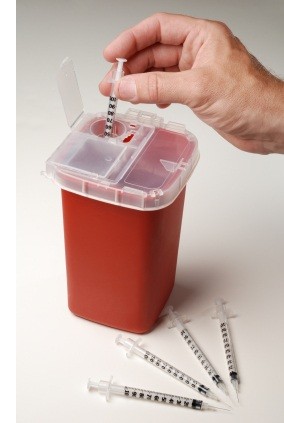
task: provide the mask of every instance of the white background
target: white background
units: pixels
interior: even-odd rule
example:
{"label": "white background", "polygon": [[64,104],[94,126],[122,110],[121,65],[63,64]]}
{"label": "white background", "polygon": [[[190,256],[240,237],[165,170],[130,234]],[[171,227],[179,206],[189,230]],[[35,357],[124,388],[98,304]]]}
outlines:
{"label": "white background", "polygon": [[[241,381],[240,404],[230,413],[201,412],[115,397],[108,404],[99,394],[86,392],[87,378],[108,379],[112,374],[116,383],[196,397],[194,392],[135,357],[127,359],[123,350],[115,345],[114,341],[119,331],[77,318],[68,311],[60,190],[41,175],[45,161],[69,132],[55,83],[55,76],[61,60],[67,55],[73,58],[86,110],[92,112],[105,111],[108,101],[99,94],[98,83],[110,66],[102,58],[102,50],[119,32],[157,11],[169,11],[224,21],[262,63],[277,74],[283,77],[283,1],[178,1],[128,1],[22,0],[18,4],[18,314],[18,423],[157,422],[183,422],[193,418],[195,422],[283,422],[283,366],[281,362],[284,352],[283,332],[284,252],[284,155],[259,156],[238,151],[200,121],[186,107],[175,105],[162,112],[153,106],[136,106],[141,109],[159,113],[167,120],[183,123],[199,138],[201,159],[188,185],[181,237],[176,283],[170,301],[180,312],[195,316],[189,327],[220,373],[228,380],[217,323],[201,312],[211,304],[215,295],[222,295],[238,315],[231,323]],[[151,333],[141,336],[145,347],[212,387],[207,377],[194,361],[174,329],[168,331],[166,321],[161,321]],[[130,106],[120,101],[118,108],[122,113]]]}

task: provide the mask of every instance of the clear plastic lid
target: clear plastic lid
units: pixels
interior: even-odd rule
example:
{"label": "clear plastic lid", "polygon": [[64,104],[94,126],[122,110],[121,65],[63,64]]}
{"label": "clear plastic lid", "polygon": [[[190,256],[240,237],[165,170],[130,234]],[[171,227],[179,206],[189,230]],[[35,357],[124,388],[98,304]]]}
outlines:
{"label": "clear plastic lid", "polygon": [[[106,117],[104,113],[90,114],[83,114],[83,107],[72,62],[66,60],[59,76],[59,86],[64,71],[64,85],[60,89],[68,123],[74,128],[64,141],[46,162],[46,175],[63,189],[94,199],[121,206],[144,210],[152,210],[165,207],[174,201],[186,184],[198,160],[199,156],[197,141],[195,137],[185,129],[183,125],[172,123],[164,124],[163,119],[154,114],[133,109],[129,109],[124,115],[117,114],[114,126],[114,136],[110,138],[103,138]],[[76,89],[72,91],[72,83]]]}

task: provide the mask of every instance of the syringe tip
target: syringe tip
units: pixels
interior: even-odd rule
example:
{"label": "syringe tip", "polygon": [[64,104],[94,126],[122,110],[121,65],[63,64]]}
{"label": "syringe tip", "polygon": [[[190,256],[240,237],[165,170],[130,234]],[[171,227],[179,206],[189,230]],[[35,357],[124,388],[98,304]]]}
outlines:
{"label": "syringe tip", "polygon": [[216,401],[220,402],[230,408],[231,408],[231,405],[227,403],[222,400],[220,400],[216,394],[209,390],[206,395],[209,398]]}
{"label": "syringe tip", "polygon": [[232,406],[229,404],[223,401],[222,400],[222,404],[223,404],[228,407],[230,408],[228,409],[232,409]]}
{"label": "syringe tip", "polygon": [[239,385],[238,380],[234,379],[232,382],[234,388],[236,393],[237,400],[239,403]]}
{"label": "syringe tip", "polygon": [[225,411],[230,411],[228,412],[232,411],[231,407],[230,409],[225,408],[215,407],[215,409]]}
{"label": "syringe tip", "polygon": [[235,388],[236,392],[237,401],[239,402],[239,393],[238,388]]}
{"label": "syringe tip", "polygon": [[219,382],[217,386],[218,386],[218,388],[222,390],[224,394],[228,396],[229,394],[226,386],[223,382]]}
{"label": "syringe tip", "polygon": [[219,410],[226,411],[231,411],[233,410],[229,409],[213,406],[209,404],[203,402],[202,408],[205,410],[210,410],[215,411]]}
{"label": "syringe tip", "polygon": [[208,390],[206,396],[209,398],[219,402],[221,401],[216,394],[209,390],[209,392]]}

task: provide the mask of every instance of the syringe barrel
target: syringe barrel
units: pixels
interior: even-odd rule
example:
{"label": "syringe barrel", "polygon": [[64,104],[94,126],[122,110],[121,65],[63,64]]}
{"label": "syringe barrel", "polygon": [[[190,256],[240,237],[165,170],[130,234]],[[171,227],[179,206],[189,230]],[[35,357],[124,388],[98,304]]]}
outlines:
{"label": "syringe barrel", "polygon": [[235,379],[238,380],[238,372],[237,367],[234,350],[231,335],[229,326],[227,321],[220,323],[220,326],[223,343],[228,369],[230,375],[231,381]]}

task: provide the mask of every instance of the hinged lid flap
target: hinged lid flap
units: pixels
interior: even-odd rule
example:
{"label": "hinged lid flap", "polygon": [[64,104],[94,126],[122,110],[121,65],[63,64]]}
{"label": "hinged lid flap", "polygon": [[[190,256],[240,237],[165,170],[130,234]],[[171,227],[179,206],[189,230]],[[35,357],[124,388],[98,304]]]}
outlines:
{"label": "hinged lid flap", "polygon": [[81,96],[72,60],[69,57],[65,58],[60,67],[57,77],[58,86],[67,120],[68,124],[71,128],[74,124],[83,113],[83,105]]}

